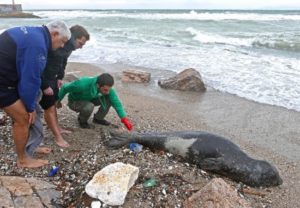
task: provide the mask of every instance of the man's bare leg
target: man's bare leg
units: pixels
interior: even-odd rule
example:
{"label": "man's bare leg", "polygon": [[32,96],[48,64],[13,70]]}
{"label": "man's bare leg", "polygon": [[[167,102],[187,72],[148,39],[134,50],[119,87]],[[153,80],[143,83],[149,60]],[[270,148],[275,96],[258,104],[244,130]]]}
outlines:
{"label": "man's bare leg", "polygon": [[13,122],[12,130],[12,134],[16,148],[17,158],[18,156],[17,163],[17,167],[37,168],[45,165],[49,162],[46,160],[34,159],[29,156],[25,153],[25,147],[28,139],[29,125],[29,117],[24,105],[21,101],[22,100],[17,100],[16,102],[4,108],[4,111],[12,118]]}
{"label": "man's bare leg", "polygon": [[48,126],[51,130],[54,135],[56,144],[61,147],[68,147],[70,146],[67,141],[65,141],[60,132],[60,128],[59,128],[57,119],[56,115],[56,110],[55,105],[52,106],[48,108],[49,109],[44,110],[44,114],[45,120]]}
{"label": "man's bare leg", "polygon": [[53,150],[51,148],[45,147],[37,147],[35,150],[36,153],[44,154],[48,154]]}
{"label": "man's bare leg", "polygon": [[72,131],[66,128],[59,127],[60,129],[60,133],[63,134],[70,134],[74,131]]}
{"label": "man's bare leg", "polygon": [[59,128],[60,133],[63,134],[70,134],[74,131],[68,130],[70,129],[60,127],[59,125],[57,111],[55,107],[55,115],[57,124]]}

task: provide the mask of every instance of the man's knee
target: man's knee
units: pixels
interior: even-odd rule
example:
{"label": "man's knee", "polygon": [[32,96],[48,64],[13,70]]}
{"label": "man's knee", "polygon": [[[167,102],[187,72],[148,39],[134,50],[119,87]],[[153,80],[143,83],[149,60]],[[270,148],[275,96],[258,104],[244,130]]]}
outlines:
{"label": "man's knee", "polygon": [[95,105],[92,103],[90,102],[86,104],[82,107],[81,112],[81,113],[86,114],[91,114],[93,112]]}
{"label": "man's knee", "polygon": [[21,101],[19,100],[17,101],[11,105],[4,108],[4,110],[12,119],[14,123],[14,125],[19,126],[29,126],[29,116],[28,112],[27,112],[25,107]]}

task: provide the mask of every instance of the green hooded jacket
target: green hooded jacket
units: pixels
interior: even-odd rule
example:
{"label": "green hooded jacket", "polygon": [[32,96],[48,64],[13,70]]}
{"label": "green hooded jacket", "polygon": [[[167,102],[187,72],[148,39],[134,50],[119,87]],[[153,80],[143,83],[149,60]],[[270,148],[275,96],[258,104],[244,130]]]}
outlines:
{"label": "green hooded jacket", "polygon": [[[94,77],[83,77],[79,79],[69,83],[64,84],[60,89],[58,94],[59,100],[59,101],[63,100],[64,96],[69,93],[68,98],[69,101],[90,101],[98,98],[103,108],[106,109],[107,105],[104,97],[98,89],[97,86],[97,80],[98,76]],[[122,118],[126,117],[126,113],[120,100],[114,88],[112,87],[109,92],[109,98],[112,106],[116,111],[119,117]]]}

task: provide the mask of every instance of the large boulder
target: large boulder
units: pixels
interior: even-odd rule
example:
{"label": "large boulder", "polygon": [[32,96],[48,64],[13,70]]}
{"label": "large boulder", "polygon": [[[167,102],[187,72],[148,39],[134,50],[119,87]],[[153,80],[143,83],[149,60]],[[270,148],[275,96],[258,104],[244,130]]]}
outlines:
{"label": "large boulder", "polygon": [[125,82],[131,82],[144,83],[148,83],[150,81],[151,75],[150,73],[144,71],[138,70],[125,70],[127,71],[123,71],[122,76],[122,81]]}
{"label": "large boulder", "polygon": [[159,80],[158,83],[160,87],[167,89],[171,89],[185,91],[197,91],[195,92],[205,91],[206,89],[199,72],[192,68],[190,68],[184,70],[173,77],[169,78],[170,79]]}
{"label": "large boulder", "polygon": [[193,208],[249,208],[251,207],[246,200],[238,196],[238,195],[237,191],[223,180],[224,179],[218,178],[216,178],[211,181],[203,188],[197,192],[195,193],[189,198],[185,201],[184,206],[184,207]]}
{"label": "large boulder", "polygon": [[115,206],[121,205],[124,203],[126,195],[129,190],[134,184],[138,177],[139,169],[136,167],[129,164],[125,164],[120,162],[116,162],[118,163],[111,164],[107,166],[100,171],[96,173],[91,181],[86,185],[85,190],[88,195],[93,198],[97,198],[103,202],[108,205]]}

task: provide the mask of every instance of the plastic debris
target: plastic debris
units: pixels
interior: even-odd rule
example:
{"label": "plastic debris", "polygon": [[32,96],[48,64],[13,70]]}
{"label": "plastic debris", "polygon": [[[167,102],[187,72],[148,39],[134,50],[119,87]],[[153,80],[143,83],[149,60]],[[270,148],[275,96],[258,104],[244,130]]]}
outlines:
{"label": "plastic debris", "polygon": [[142,151],[143,146],[137,143],[129,143],[128,146],[129,149],[135,153],[137,153],[141,151]]}
{"label": "plastic debris", "polygon": [[59,168],[55,166],[53,166],[48,175],[48,177],[52,177],[58,172]]}
{"label": "plastic debris", "polygon": [[152,187],[156,185],[156,180],[152,178],[150,179],[149,179],[143,183],[143,185],[145,188]]}

